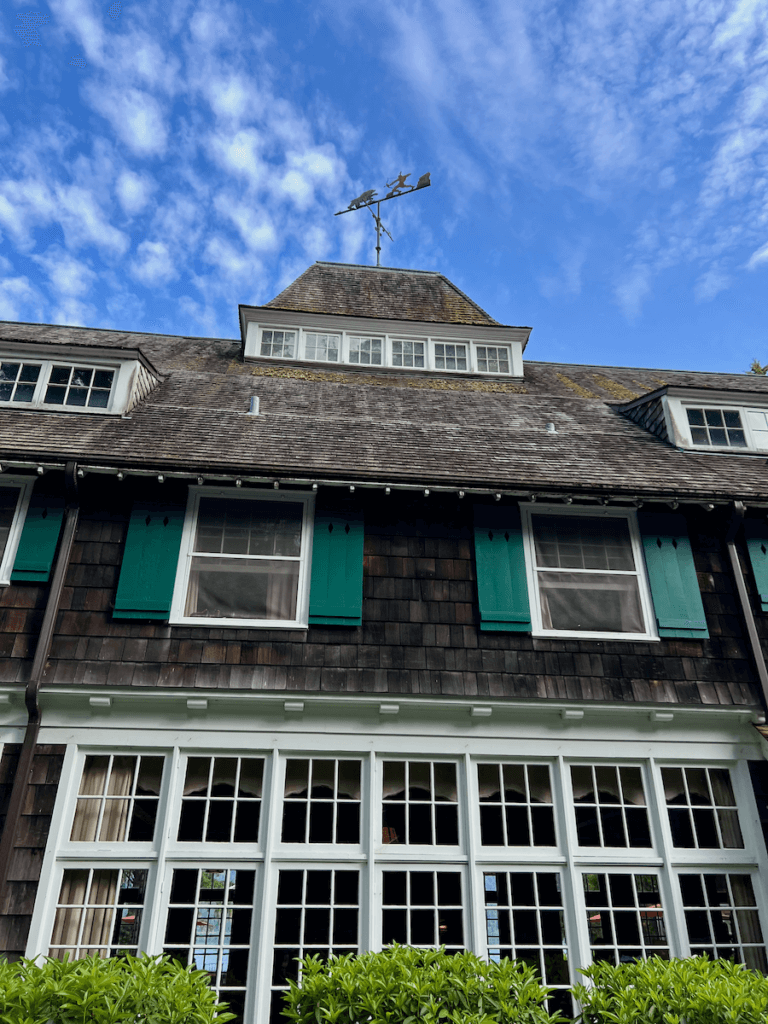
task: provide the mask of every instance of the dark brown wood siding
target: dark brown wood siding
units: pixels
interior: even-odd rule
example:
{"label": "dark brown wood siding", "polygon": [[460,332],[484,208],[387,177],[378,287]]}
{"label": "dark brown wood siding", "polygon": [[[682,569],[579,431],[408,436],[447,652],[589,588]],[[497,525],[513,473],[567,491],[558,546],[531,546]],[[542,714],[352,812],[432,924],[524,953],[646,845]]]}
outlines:
{"label": "dark brown wood siding", "polygon": [[[724,545],[728,512],[685,506],[710,634],[709,641],[671,639],[653,643],[533,638],[529,635],[484,633],[479,630],[472,536],[472,504],[455,496],[372,492],[355,494],[365,507],[366,528],[363,624],[360,628],[315,627],[305,631],[196,627],[113,620],[112,611],[134,482],[93,475],[84,480],[82,513],[43,686],[66,684],[187,687],[559,699],[586,701],[651,701],[702,704],[759,704],[759,694]],[[3,588],[0,598],[0,681],[24,683],[46,591],[29,584]],[[155,492],[184,501],[186,486],[170,482],[154,486]],[[333,503],[334,490],[320,488],[318,503]],[[768,643],[768,621],[758,613],[758,626]]]}
{"label": "dark brown wood siding", "polygon": [[[22,806],[21,817],[12,855],[6,891],[0,897],[0,955],[14,961],[24,955],[57,791],[66,747],[62,745],[38,745],[35,750],[31,776]],[[0,793],[1,831],[5,824],[5,819],[21,748],[17,743],[4,746],[0,763]]]}

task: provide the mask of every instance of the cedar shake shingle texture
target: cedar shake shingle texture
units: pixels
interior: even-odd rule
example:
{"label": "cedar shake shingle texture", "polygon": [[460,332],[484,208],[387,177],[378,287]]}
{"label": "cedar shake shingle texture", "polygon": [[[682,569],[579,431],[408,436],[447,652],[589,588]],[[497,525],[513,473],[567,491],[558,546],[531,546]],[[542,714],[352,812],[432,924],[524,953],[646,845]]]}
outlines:
{"label": "cedar shake shingle texture", "polygon": [[499,326],[497,322],[440,273],[317,262],[267,304],[266,308],[331,314],[470,325]]}

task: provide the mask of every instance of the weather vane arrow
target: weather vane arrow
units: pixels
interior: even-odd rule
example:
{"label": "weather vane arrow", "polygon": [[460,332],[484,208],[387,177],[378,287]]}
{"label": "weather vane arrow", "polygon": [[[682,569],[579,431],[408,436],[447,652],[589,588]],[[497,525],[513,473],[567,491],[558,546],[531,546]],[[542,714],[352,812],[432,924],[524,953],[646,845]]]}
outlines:
{"label": "weather vane arrow", "polygon": [[[392,182],[386,182],[387,194],[381,198],[377,198],[378,192],[374,189],[369,189],[351,201],[347,209],[339,211],[333,215],[337,216],[363,208],[369,209],[376,225],[377,243],[376,247],[377,257],[376,265],[380,267],[381,236],[383,230],[393,242],[391,234],[382,223],[380,215],[380,208],[381,202],[400,197],[430,186],[430,172],[421,175],[415,185],[407,183],[407,179],[411,177],[411,173],[405,174],[399,173]],[[376,213],[373,212],[372,206],[376,206]]]}

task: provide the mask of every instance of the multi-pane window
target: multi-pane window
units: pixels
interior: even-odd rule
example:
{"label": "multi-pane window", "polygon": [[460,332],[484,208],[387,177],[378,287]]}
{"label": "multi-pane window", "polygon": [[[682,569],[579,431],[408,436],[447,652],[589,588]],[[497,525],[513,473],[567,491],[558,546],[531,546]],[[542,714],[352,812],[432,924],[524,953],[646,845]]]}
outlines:
{"label": "multi-pane window", "polygon": [[458,796],[456,764],[449,762],[385,761],[383,765],[382,843],[387,844],[455,845],[459,843],[458,821]]}
{"label": "multi-pane window", "polygon": [[406,341],[392,340],[392,366],[399,367],[422,368],[425,366],[425,343],[420,341]]}
{"label": "multi-pane window", "polygon": [[54,364],[51,369],[44,399],[45,404],[104,409],[108,407],[110,394],[116,371]]}
{"label": "multi-pane window", "polygon": [[490,846],[554,846],[556,842],[552,790],[549,766],[545,764],[477,764],[482,844]]}
{"label": "multi-pane window", "polygon": [[190,555],[190,560],[183,615],[187,618],[256,620],[282,622],[297,620],[304,512],[304,501],[225,497],[200,495]]}
{"label": "multi-pane window", "polygon": [[296,354],[296,332],[281,330],[262,330],[261,335],[260,355],[285,358],[294,358]]}
{"label": "multi-pane window", "polygon": [[705,954],[712,958],[723,958],[746,964],[749,968],[768,973],[768,961],[751,876],[747,874],[686,873],[679,876],[681,894],[685,910],[685,919],[692,956]]}
{"label": "multi-pane window", "polygon": [[254,897],[255,872],[251,870],[207,868],[180,868],[173,871],[163,951],[186,965],[191,964],[209,975],[211,986],[238,1016],[241,1022],[247,981]]}
{"label": "multi-pane window", "polygon": [[658,877],[653,874],[583,873],[583,888],[591,950],[594,961],[606,961],[616,964],[656,955],[665,959],[669,957],[668,941]]}
{"label": "multi-pane window", "polygon": [[73,842],[146,842],[153,840],[164,761],[163,756],[131,755],[87,755],[84,764],[70,837]]}
{"label": "multi-pane window", "polygon": [[336,334],[305,333],[305,358],[311,360],[335,362],[339,360],[340,350],[340,336]]}
{"label": "multi-pane window", "polygon": [[434,345],[435,368],[446,370],[467,370],[467,349],[466,345],[437,342]]}
{"label": "multi-pane window", "polygon": [[382,878],[382,945],[398,942],[402,945],[425,947],[445,945],[449,953],[461,951],[464,945],[462,881],[460,872],[447,870],[384,870]]}
{"label": "multi-pane window", "polygon": [[479,372],[500,373],[508,374],[510,372],[509,349],[505,347],[489,346],[476,346],[477,369]]}
{"label": "multi-pane window", "polygon": [[572,1003],[567,987],[570,983],[563,897],[559,871],[500,871],[484,873],[486,936],[490,961],[496,961],[505,958],[522,960],[536,968],[545,985],[555,986],[556,991],[547,1003],[550,1011],[555,1009],[572,1016]]}
{"label": "multi-pane window", "polygon": [[740,849],[744,846],[729,769],[725,768],[681,767],[665,767],[661,770],[673,841],[675,847],[707,849],[721,848]]}
{"label": "multi-pane window", "polygon": [[360,837],[361,762],[357,760],[314,759],[288,759],[286,763],[282,829],[282,841],[288,843],[322,843],[359,844]]}
{"label": "multi-pane window", "polygon": [[139,947],[139,939],[148,873],[146,869],[124,868],[77,868],[64,870],[55,915],[49,951],[49,955],[58,959],[75,959],[91,955],[105,957],[127,952],[136,955]]}
{"label": "multi-pane window", "polygon": [[746,447],[747,443],[740,413],[738,409],[694,408],[687,407],[686,411],[691,432],[691,437],[694,444],[713,446],[725,446],[741,448]]}
{"label": "multi-pane window", "polygon": [[351,337],[349,341],[349,363],[363,365],[382,365],[383,342],[381,338],[363,337]]}
{"label": "multi-pane window", "polygon": [[533,541],[534,572],[542,629],[550,631],[646,634],[646,624],[642,606],[640,577],[628,519],[624,516],[604,516],[541,514],[531,512],[530,518]]}
{"label": "multi-pane window", "polygon": [[355,870],[297,870],[283,869],[279,873],[272,973],[272,995],[271,1024],[279,1024],[283,1019],[279,1013],[284,1004],[282,993],[287,987],[289,978],[297,981],[299,970],[298,960],[310,954],[325,959],[330,955],[341,955],[358,952],[359,945],[359,872]]}
{"label": "multi-pane window", "polygon": [[571,765],[571,773],[579,846],[648,848],[652,845],[641,769],[635,766],[593,765]]}
{"label": "multi-pane window", "polygon": [[210,757],[189,757],[187,761],[178,834],[178,841],[254,843],[258,841],[264,765],[264,758]]}
{"label": "multi-pane window", "polygon": [[41,364],[14,362],[0,362],[0,402],[29,403],[33,400],[37,383],[40,376]]}

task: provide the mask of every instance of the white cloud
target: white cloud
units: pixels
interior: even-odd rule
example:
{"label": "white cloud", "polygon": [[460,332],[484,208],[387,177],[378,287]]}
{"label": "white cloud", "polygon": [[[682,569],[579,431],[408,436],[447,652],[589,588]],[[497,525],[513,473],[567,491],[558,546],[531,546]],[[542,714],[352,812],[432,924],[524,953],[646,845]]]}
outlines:
{"label": "white cloud", "polygon": [[8,320],[13,321],[24,320],[27,316],[30,320],[37,317],[40,307],[38,295],[26,276],[0,278],[0,320]]}
{"label": "white cloud", "polygon": [[34,260],[44,269],[47,274],[54,292],[62,296],[81,296],[87,293],[96,281],[97,276],[88,265],[76,259],[58,247],[52,247],[43,255],[33,256]]}
{"label": "white cloud", "polygon": [[121,140],[138,156],[162,155],[166,148],[168,131],[161,105],[155,97],[140,89],[128,87],[112,86],[94,80],[87,83],[83,91],[91,106],[107,120]]}
{"label": "white cloud", "polygon": [[754,270],[759,266],[767,262],[768,262],[768,242],[752,253],[746,267],[750,270]]}
{"label": "white cloud", "polygon": [[155,285],[162,285],[177,277],[178,273],[167,245],[163,242],[156,242],[145,240],[138,245],[137,252],[137,258],[133,260],[130,267],[132,276],[149,287]]}
{"label": "white cloud", "polygon": [[121,206],[128,217],[139,213],[145,208],[156,185],[155,181],[145,174],[139,174],[130,170],[125,170],[119,176],[116,183],[116,193]]}
{"label": "white cloud", "polygon": [[616,300],[625,317],[630,321],[634,320],[639,316],[644,299],[648,296],[651,290],[651,273],[648,267],[641,265],[637,265],[630,270],[627,275],[623,277],[615,287],[614,292]]}

